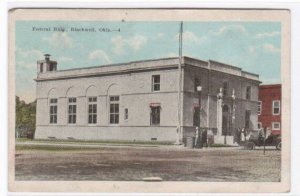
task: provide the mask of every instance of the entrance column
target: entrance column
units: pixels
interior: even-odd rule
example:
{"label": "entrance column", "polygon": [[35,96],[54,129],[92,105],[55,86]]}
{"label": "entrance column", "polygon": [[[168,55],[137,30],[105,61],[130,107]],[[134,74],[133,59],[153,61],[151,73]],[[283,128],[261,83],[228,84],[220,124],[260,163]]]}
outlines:
{"label": "entrance column", "polygon": [[220,136],[222,135],[222,109],[223,99],[222,101],[223,95],[223,91],[221,87],[220,90],[220,91],[217,96],[217,135]]}

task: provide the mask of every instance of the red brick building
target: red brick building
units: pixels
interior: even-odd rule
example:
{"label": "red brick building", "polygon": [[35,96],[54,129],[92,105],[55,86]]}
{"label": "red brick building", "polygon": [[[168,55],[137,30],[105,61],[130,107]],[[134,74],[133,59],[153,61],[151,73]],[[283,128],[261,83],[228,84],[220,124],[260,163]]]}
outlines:
{"label": "red brick building", "polygon": [[281,84],[275,84],[271,85],[260,85],[259,90],[259,94],[258,115],[258,128],[267,127],[271,128],[273,134],[277,134],[281,133]]}

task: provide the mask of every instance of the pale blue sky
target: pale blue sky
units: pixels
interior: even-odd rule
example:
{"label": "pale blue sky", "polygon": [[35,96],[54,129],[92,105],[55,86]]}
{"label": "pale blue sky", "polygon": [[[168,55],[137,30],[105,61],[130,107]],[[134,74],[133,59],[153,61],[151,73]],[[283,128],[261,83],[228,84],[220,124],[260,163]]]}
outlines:
{"label": "pale blue sky", "polygon": [[[125,62],[138,60],[169,57],[174,57],[178,55],[178,40],[179,22],[88,22],[26,21],[19,21],[16,25],[16,94],[27,102],[35,100],[35,83],[33,80],[36,76],[36,61],[44,58],[43,54],[48,53],[52,55],[51,58],[58,61],[58,70],[66,69]],[[264,84],[276,83],[280,83],[281,27],[280,23],[270,22],[184,22],[184,30],[183,55],[205,60],[211,59],[239,67],[246,71],[252,72],[260,75],[260,79]],[[58,32],[32,31],[32,27],[63,27],[67,29],[67,32]],[[74,32],[70,31],[70,27],[95,27],[97,32]],[[120,31],[109,32],[98,32],[98,28],[102,27],[112,29],[120,29]]]}

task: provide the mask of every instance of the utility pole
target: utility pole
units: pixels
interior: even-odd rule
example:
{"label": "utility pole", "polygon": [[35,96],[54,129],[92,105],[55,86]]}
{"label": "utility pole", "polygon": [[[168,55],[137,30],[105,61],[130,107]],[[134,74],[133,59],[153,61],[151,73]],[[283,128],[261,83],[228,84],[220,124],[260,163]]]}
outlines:
{"label": "utility pole", "polygon": [[181,144],[182,127],[181,126],[181,97],[182,79],[182,41],[183,27],[183,23],[181,20],[179,30],[179,56],[178,73],[178,118],[177,135],[176,144]]}

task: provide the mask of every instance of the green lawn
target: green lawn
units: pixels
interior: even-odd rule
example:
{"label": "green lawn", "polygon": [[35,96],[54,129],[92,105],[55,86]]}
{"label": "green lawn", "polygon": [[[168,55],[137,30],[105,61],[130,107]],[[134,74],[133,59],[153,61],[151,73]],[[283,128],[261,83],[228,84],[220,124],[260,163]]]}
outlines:
{"label": "green lawn", "polygon": [[133,144],[144,145],[173,145],[173,143],[172,142],[156,141],[123,141],[105,140],[97,140],[93,141],[89,140],[70,140],[52,139],[34,139],[34,140],[23,138],[18,138],[17,137],[16,142],[23,143],[30,142],[39,143],[43,143],[47,142],[51,143],[68,144],[83,144],[81,145],[88,144],[86,145],[95,144],[105,144],[124,145],[129,145]]}
{"label": "green lawn", "polygon": [[89,148],[82,146],[84,147],[76,146],[61,146],[57,145],[57,146],[42,145],[25,145],[19,144],[17,145],[16,146],[16,151],[21,151],[25,150],[28,151],[33,150],[50,151],[72,151],[89,150],[96,150],[100,148],[98,147],[87,147]]}

